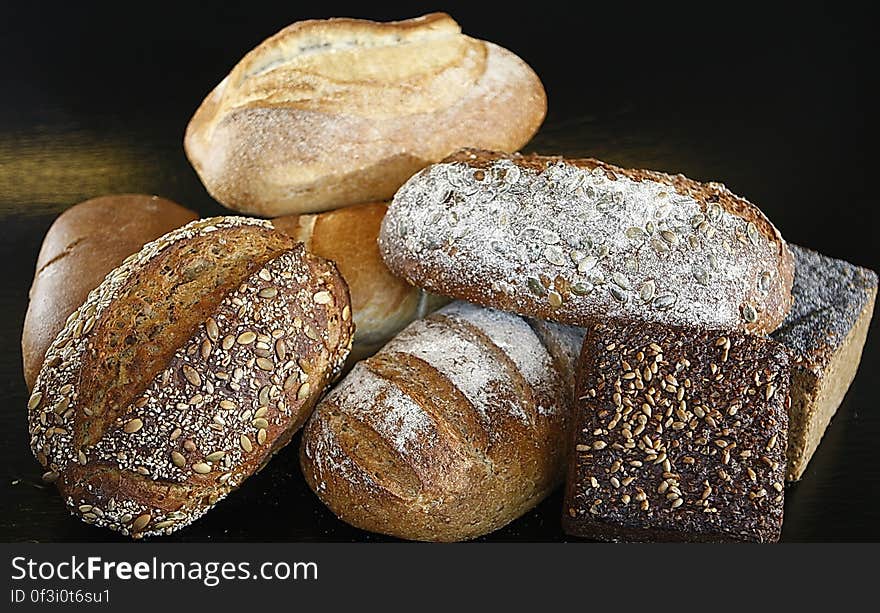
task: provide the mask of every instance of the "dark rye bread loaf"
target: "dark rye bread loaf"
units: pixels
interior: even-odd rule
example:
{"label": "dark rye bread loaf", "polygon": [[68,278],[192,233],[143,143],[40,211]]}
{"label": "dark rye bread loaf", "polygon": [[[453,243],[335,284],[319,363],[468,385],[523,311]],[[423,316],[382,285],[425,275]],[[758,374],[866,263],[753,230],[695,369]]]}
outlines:
{"label": "dark rye bread loaf", "polygon": [[702,184],[679,175],[619,168],[594,159],[568,160],[558,157],[510,155],[476,150],[463,150],[413,176],[395,195],[379,235],[380,252],[391,271],[413,284],[433,292],[529,316],[582,326],[592,317],[616,317],[767,333],[778,327],[791,306],[792,258],[779,232],[755,206],[716,183]]}
{"label": "dark rye bread loaf", "polygon": [[359,528],[412,540],[451,541],[471,539],[500,528],[537,504],[561,481],[565,458],[570,397],[552,356],[526,321],[515,315],[458,302],[410,325],[374,356],[360,363],[323,399],[305,428],[300,458],[306,480],[318,497],[341,519]]}
{"label": "dark rye bread loaf", "polygon": [[348,291],[332,263],[306,253],[301,244],[274,230],[270,222],[226,216],[193,222],[150,243],[109,274],[70,317],[50,348],[28,404],[31,448],[46,470],[45,479],[56,483],[70,510],[88,522],[138,537],[171,532],[192,522],[264,464],[305,420],[323,389],[346,358],[352,334]]}
{"label": "dark rye bread loaf", "polygon": [[562,523],[569,534],[601,540],[624,541],[777,541],[782,526],[789,375],[788,355],[783,345],[759,336],[686,327],[608,321],[589,326],[579,366],[572,444]]}
{"label": "dark rye bread loaf", "polygon": [[75,205],[66,210],[53,222],[44,239],[38,257],[22,334],[23,369],[28,388],[32,388],[48,348],[63,327],[69,315],[82,304],[89,292],[99,285],[107,273],[120,264],[125,258],[141,249],[143,245],[197,218],[194,212],[166,199],[140,194],[121,194],[97,197]]}
{"label": "dark rye bread loaf", "polygon": [[788,480],[800,479],[819,444],[827,426],[836,412],[856,374],[872,317],[877,290],[877,276],[875,272],[795,245],[790,245],[795,260],[795,275],[792,293],[794,300],[791,312],[781,327],[773,334],[773,338],[782,343],[789,349],[792,361],[791,407],[789,413]]}

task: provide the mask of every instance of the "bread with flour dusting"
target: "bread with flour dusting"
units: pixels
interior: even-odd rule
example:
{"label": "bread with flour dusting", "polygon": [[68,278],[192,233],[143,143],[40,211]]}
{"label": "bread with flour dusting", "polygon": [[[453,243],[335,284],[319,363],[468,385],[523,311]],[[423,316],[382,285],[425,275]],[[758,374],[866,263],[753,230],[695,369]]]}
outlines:
{"label": "bread with flour dusting", "polygon": [[113,270],[68,319],[66,325],[50,347],[28,403],[30,444],[45,471],[44,480],[55,482],[71,512],[88,522],[136,537],[169,533],[194,521],[268,461],[306,420],[323,389],[342,365],[350,346],[352,331],[347,287],[332,263],[306,252],[301,244],[274,229],[271,222],[225,216],[193,222],[150,243]]}
{"label": "bread with flour dusting", "polygon": [[319,404],[304,431],[300,457],[305,479],[321,500],[341,519],[359,528],[412,540],[449,541],[471,539],[502,527],[540,502],[561,480],[566,451],[571,394],[554,358],[527,321],[515,315],[458,301],[407,327],[373,357],[359,363]]}
{"label": "bread with flour dusting", "polygon": [[530,140],[544,119],[547,99],[538,76],[516,55],[494,44],[465,36],[456,22],[446,14],[436,13],[413,19],[384,23],[353,19],[307,20],[288,26],[249,52],[205,99],[188,124],[184,142],[187,155],[211,195],[229,208],[264,216],[316,212],[362,202],[388,199],[414,172],[466,145],[514,152]]}
{"label": "bread with flour dusting", "polygon": [[792,257],[779,232],[757,207],[717,183],[700,183],[682,176],[644,170],[623,169],[594,159],[568,160],[558,157],[510,155],[476,150],[464,150],[416,174],[397,192],[385,218],[379,237],[380,252],[391,271],[413,284],[436,293],[539,318],[583,326],[593,317],[616,317],[767,333],[778,327],[791,307]]}

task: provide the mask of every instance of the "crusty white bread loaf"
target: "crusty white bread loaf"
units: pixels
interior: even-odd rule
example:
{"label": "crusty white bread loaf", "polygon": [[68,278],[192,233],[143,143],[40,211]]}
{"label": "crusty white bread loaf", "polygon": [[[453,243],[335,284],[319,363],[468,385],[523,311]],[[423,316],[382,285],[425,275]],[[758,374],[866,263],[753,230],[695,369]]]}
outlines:
{"label": "crusty white bread loaf", "polygon": [[341,519],[359,528],[412,540],[451,541],[471,539],[499,528],[539,503],[562,479],[571,396],[551,354],[524,318],[458,301],[409,326],[372,357],[361,362],[320,402],[304,431],[300,457],[305,479],[322,501]]}
{"label": "crusty white bread loaf", "polygon": [[136,537],[168,533],[192,522],[259,468],[284,444],[306,419],[325,386],[343,364],[353,334],[347,288],[332,263],[306,252],[301,244],[273,228],[271,222],[225,216],[193,222],[150,243],[111,272],[72,315],[48,351],[28,404],[32,451],[47,471],[43,478],[56,483],[70,511],[86,521]]}
{"label": "crusty white bread loaf", "polygon": [[187,155],[211,195],[228,207],[252,214],[271,216],[322,211],[350,204],[387,199],[416,171],[466,145],[514,152],[527,143],[543,121],[547,101],[539,78],[520,58],[499,46],[463,35],[457,23],[445,14],[437,13],[387,24],[355,19],[310,20],[291,24],[250,51],[205,99],[188,124],[184,143]]}
{"label": "crusty white bread loaf", "polygon": [[334,262],[348,285],[351,298],[352,316],[355,326],[354,342],[348,360],[350,365],[374,353],[408,324],[449,302],[448,298],[430,294],[403,281],[388,270],[378,252],[377,239],[381,223],[387,209],[386,203],[367,203],[318,214],[284,216],[273,220],[274,227],[304,244],[309,252]]}
{"label": "crusty white bread loaf", "polygon": [[652,171],[623,169],[593,159],[567,160],[557,157],[509,155],[484,151],[464,150],[416,174],[396,193],[379,234],[380,251],[391,272],[432,292],[530,316],[583,326],[593,317],[613,317],[768,333],[780,324],[791,307],[792,257],[779,232],[755,206],[716,183],[705,183]]}
{"label": "crusty white bread loaf", "polygon": [[120,194],[94,198],[68,208],[53,222],[44,239],[38,256],[34,278],[29,294],[29,302],[22,333],[23,369],[28,388],[32,389],[47,349],[63,327],[69,315],[82,304],[89,292],[99,285],[107,273],[120,264],[125,258],[141,249],[143,245],[198,218],[194,212],[164,198],[139,194]]}

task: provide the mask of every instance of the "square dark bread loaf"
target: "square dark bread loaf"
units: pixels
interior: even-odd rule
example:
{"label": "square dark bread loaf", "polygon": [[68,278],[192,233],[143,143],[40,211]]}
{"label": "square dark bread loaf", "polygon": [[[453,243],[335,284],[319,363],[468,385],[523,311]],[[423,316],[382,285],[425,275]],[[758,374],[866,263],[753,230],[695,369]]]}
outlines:
{"label": "square dark bread loaf", "polygon": [[701,329],[640,323],[617,323],[611,321],[590,326],[579,363],[573,444],[564,503],[563,527],[570,535],[610,541],[778,541],[783,515],[783,489],[788,418],[786,412],[789,379],[788,356],[783,346],[766,338]]}
{"label": "square dark bread loaf", "polygon": [[773,333],[773,338],[782,343],[789,349],[792,361],[791,398],[787,480],[800,479],[856,374],[872,317],[877,289],[877,275],[873,271],[794,245],[789,245],[795,260],[792,310],[781,327]]}

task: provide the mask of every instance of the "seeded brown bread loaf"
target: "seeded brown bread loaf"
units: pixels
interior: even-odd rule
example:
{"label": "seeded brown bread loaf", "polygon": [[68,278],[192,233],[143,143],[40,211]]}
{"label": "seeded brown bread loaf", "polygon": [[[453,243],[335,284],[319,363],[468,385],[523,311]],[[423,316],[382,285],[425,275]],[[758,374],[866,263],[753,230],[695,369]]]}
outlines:
{"label": "seeded brown bread loaf", "polygon": [[63,327],[68,316],[83,302],[90,291],[98,286],[108,272],[120,264],[124,258],[140,250],[144,244],[197,218],[194,212],[166,199],[140,194],[123,194],[98,197],[75,205],[65,211],[55,220],[45,236],[37,261],[35,274],[29,295],[29,302],[22,333],[22,351],[24,376],[30,390],[33,386],[47,349]]}
{"label": "seeded brown bread loaf", "polygon": [[782,527],[789,376],[788,354],[782,345],[759,336],[686,327],[608,321],[589,326],[579,367],[572,445],[562,523],[568,534],[595,539],[618,541],[777,541]]}
{"label": "seeded brown bread loaf", "polygon": [[310,252],[333,261],[348,284],[351,297],[352,316],[355,326],[354,343],[347,362],[352,364],[376,352],[386,342],[412,321],[422,317],[450,301],[446,298],[433,295],[412,286],[390,273],[378,253],[377,239],[381,222],[387,209],[386,203],[369,203],[344,208],[315,215],[293,215],[273,219],[275,227],[302,242]]}
{"label": "seeded brown bread loaf", "polygon": [[292,24],[251,50],[205,99],[189,123],[184,142],[188,157],[211,195],[230,208],[265,216],[315,212],[356,203],[387,199],[416,171],[466,145],[514,151],[527,143],[543,121],[547,101],[539,78],[520,58],[499,46],[463,35],[457,23],[445,14],[437,13],[387,24],[355,19],[308,20]]}
{"label": "seeded brown bread loaf", "polygon": [[800,479],[819,444],[827,426],[836,412],[856,374],[872,317],[877,289],[877,275],[873,271],[790,244],[795,263],[792,312],[772,337],[788,347],[792,358],[791,406],[789,411],[788,480]]}
{"label": "seeded brown bread loaf", "polygon": [[429,291],[525,315],[582,326],[592,317],[621,317],[676,324],[689,324],[767,333],[779,326],[791,306],[792,258],[779,232],[755,206],[716,183],[702,184],[679,175],[618,168],[594,159],[568,160],[556,157],[510,155],[465,149],[415,175],[396,193],[380,232],[380,251],[391,272]]}
{"label": "seeded brown bread loaf", "polygon": [[73,314],[49,350],[28,405],[31,448],[46,470],[45,479],[56,483],[71,512],[91,523],[137,537],[171,532],[194,521],[260,467],[277,451],[306,419],[320,394],[346,357],[352,330],[347,288],[332,263],[307,253],[301,245],[273,228],[270,222],[232,217],[197,220],[150,243],[109,274]]}
{"label": "seeded brown bread loaf", "polygon": [[304,431],[300,457],[305,479],[318,496],[339,518],[359,528],[413,540],[448,541],[471,539],[501,527],[536,505],[560,482],[565,458],[570,397],[550,355],[526,321],[514,315],[458,302],[410,325],[377,354],[359,363],[320,403]]}

